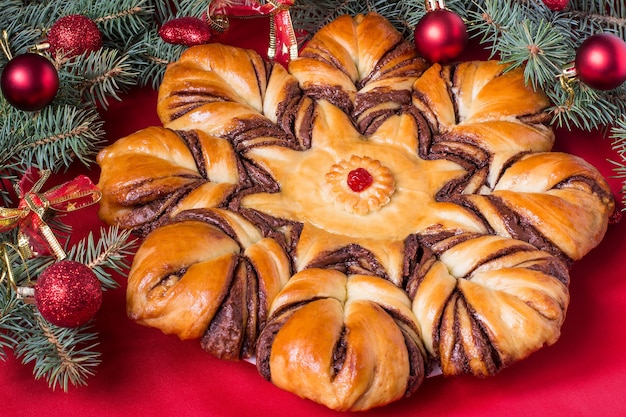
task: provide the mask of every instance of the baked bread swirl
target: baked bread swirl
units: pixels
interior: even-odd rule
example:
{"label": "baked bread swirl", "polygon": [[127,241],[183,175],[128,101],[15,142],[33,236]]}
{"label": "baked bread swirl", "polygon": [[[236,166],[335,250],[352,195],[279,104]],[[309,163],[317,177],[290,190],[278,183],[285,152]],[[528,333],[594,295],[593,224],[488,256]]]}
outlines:
{"label": "baked bread swirl", "polygon": [[569,277],[566,266],[557,258],[525,242],[494,235],[477,235],[468,233],[447,237],[426,245],[422,261],[409,280],[407,287],[426,348],[437,360],[444,375],[471,373],[478,376],[493,375],[502,368],[526,357],[543,346],[553,344],[558,339],[569,301],[568,285]]}
{"label": "baked bread swirl", "polygon": [[[370,275],[347,275],[332,269],[308,268],[294,275],[280,293],[272,305],[270,320],[259,338],[257,350],[257,366],[261,375],[278,386],[340,411],[359,411],[382,405],[411,394],[420,386],[425,374],[425,353],[420,339],[418,325],[411,311],[411,303],[405,292],[388,281]],[[293,354],[297,352],[300,360],[294,360]]]}
{"label": "baked bread swirl", "polygon": [[321,29],[288,67],[264,62],[256,52],[215,44],[191,47],[166,70],[156,110],[164,126],[145,129],[120,140],[100,153],[102,199],[100,215],[104,220],[147,234],[131,267],[127,299],[130,318],[184,338],[200,338],[203,347],[220,358],[237,359],[255,355],[261,375],[286,390],[339,410],[362,410],[386,404],[413,393],[432,364],[447,374],[491,375],[557,340],[569,303],[568,268],[601,241],[615,207],[610,188],[596,169],[577,157],[551,151],[555,139],[544,112],[549,105],[546,95],[525,85],[523,73],[491,60],[428,66],[381,15],[342,16]]}
{"label": "baked bread swirl", "polygon": [[218,358],[233,360],[252,357],[259,330],[264,327],[272,300],[291,275],[289,261],[281,246],[271,238],[264,238],[256,227],[235,213],[218,209],[185,210],[176,217],[169,224],[153,230],[145,239],[135,256],[128,279],[127,313],[130,318],[140,323],[161,329],[164,333],[175,334],[182,339],[201,339],[203,348]]}
{"label": "baked bread swirl", "polygon": [[217,207],[232,193],[241,181],[242,170],[229,142],[221,138],[207,135],[201,131],[177,132],[159,127],[149,127],[117,141],[99,153],[97,160],[102,170],[98,186],[103,192],[99,214],[104,221],[146,233],[163,220],[185,209]]}

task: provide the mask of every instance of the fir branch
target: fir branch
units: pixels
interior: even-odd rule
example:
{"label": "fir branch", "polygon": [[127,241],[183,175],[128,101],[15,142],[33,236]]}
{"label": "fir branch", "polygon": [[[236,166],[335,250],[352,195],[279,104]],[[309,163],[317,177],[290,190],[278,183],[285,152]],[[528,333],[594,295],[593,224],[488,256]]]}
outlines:
{"label": "fir branch", "polygon": [[153,23],[153,19],[154,7],[146,0],[122,0],[118,1],[89,1],[88,14],[96,23],[102,32],[105,39],[118,43],[123,43],[127,42],[129,38],[135,37],[146,31]]}
{"label": "fir branch", "polygon": [[10,149],[8,162],[20,166],[33,166],[57,171],[63,167],[68,167],[74,160],[78,160],[88,167],[92,161],[94,156],[104,143],[105,134],[102,128],[103,123],[94,109],[80,109],[67,105],[63,106],[47,106],[39,112],[34,114],[15,111],[10,120],[0,127],[0,138],[4,147],[4,142],[17,142],[16,146]]}
{"label": "fir branch", "polygon": [[115,288],[119,285],[112,277],[111,271],[121,275],[128,271],[129,267],[127,260],[133,253],[137,243],[135,239],[130,239],[131,234],[130,230],[120,230],[117,226],[113,226],[107,229],[101,228],[100,233],[100,237],[96,243],[93,232],[72,247],[68,253],[68,258],[87,265],[94,272],[101,282],[104,289],[110,289]]}
{"label": "fir branch", "polygon": [[108,105],[108,101],[111,97],[120,100],[120,94],[138,83],[137,77],[139,73],[129,61],[129,56],[116,49],[102,48],[96,51],[84,54],[80,59],[71,60],[60,69],[64,72],[63,77],[70,90],[78,91],[78,95],[82,98],[82,103],[99,104],[106,109]]}
{"label": "fir branch", "polygon": [[167,65],[178,60],[181,54],[187,48],[183,45],[175,45],[164,42],[158,35],[158,30],[155,28],[146,33],[142,39],[141,43],[146,46],[143,55],[144,60],[139,66],[140,74],[139,79],[142,86],[149,85],[156,90],[161,83]]}
{"label": "fir branch", "polygon": [[[16,294],[6,282],[0,282],[0,360],[6,360],[6,350],[11,350],[16,346],[17,342],[14,332],[19,327],[17,322],[19,315],[15,312],[19,307],[19,301]],[[5,272],[2,267],[0,271]]]}
{"label": "fir branch", "polygon": [[617,161],[610,159],[609,160],[614,166],[615,177],[622,180],[621,192],[622,196],[621,200],[622,204],[622,210],[626,210],[626,118],[621,118],[611,130],[610,136],[609,136],[612,141],[612,148],[620,159],[621,160]]}
{"label": "fir branch", "polygon": [[86,385],[87,378],[95,374],[95,369],[101,362],[100,353],[94,350],[98,344],[96,340],[98,335],[91,331],[92,327],[87,325],[74,328],[62,328],[51,324],[43,319],[39,313],[32,311],[32,315],[20,334],[15,351],[16,357],[21,359],[22,365],[33,363],[33,374],[36,379],[45,378],[52,389],[60,388],[67,393],[70,384],[74,386]]}
{"label": "fir branch", "polygon": [[526,80],[536,89],[551,82],[555,81],[557,75],[561,74],[564,66],[569,62],[573,53],[573,49],[559,31],[546,21],[535,22],[527,19],[519,23],[518,31],[504,31],[499,41],[499,46],[502,50],[500,54],[502,62],[511,64],[515,67],[523,67]]}

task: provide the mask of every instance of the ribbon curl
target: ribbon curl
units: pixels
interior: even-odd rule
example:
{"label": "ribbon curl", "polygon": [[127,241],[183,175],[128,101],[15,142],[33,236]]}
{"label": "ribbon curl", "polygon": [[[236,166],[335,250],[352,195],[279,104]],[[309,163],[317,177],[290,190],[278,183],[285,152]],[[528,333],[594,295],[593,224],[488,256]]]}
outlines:
{"label": "ribbon curl", "polygon": [[17,208],[6,208],[0,207],[0,232],[5,233],[19,226],[17,246],[26,258],[52,253],[58,260],[64,259],[66,255],[61,245],[45,220],[53,212],[71,212],[96,203],[101,199],[101,193],[87,176],[81,175],[73,179],[44,192],[39,192],[50,175],[50,170],[41,170],[29,169],[16,186],[16,192],[20,201]]}
{"label": "ribbon curl", "polygon": [[222,20],[229,17],[240,18],[248,18],[260,16],[270,16],[270,37],[267,55],[269,60],[278,62],[286,66],[290,60],[297,58],[298,54],[297,42],[289,9],[295,2],[291,0],[269,0],[262,4],[258,1],[254,0],[246,0],[238,2],[223,0],[218,0],[210,3],[207,15],[209,19]]}

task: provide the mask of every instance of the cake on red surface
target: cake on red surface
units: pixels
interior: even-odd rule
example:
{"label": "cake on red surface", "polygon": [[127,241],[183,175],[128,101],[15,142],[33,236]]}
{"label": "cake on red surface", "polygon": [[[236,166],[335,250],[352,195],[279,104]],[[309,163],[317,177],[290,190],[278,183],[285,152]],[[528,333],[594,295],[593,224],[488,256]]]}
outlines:
{"label": "cake on red surface", "polygon": [[145,236],[128,277],[127,310],[133,320],[185,339],[200,338],[203,348],[222,359],[255,358],[260,374],[280,387],[338,410],[363,410],[387,404],[415,392],[433,365],[447,375],[470,373],[487,377],[558,339],[569,301],[569,267],[600,242],[615,207],[610,188],[596,169],[578,157],[550,151],[555,139],[544,111],[550,104],[546,96],[525,85],[522,72],[493,61],[473,61],[444,66],[427,64],[386,20],[373,13],[363,16],[343,16],[321,29],[288,68],[264,62],[256,52],[218,44],[191,47],[167,71],[159,92],[158,113],[164,127],[147,128],[117,141],[100,153],[101,218],[107,222],[136,230]]}

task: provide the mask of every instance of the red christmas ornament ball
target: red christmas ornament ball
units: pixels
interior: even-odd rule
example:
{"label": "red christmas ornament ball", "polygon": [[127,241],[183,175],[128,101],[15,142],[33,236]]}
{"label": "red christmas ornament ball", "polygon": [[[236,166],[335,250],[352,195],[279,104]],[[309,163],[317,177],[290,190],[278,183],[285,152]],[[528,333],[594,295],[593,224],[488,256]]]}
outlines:
{"label": "red christmas ornament ball", "polygon": [[99,49],[102,45],[102,35],[95,22],[84,15],[76,14],[63,17],[56,21],[49,30],[47,40],[50,46],[50,53],[54,58],[59,54],[69,58],[77,56],[89,51],[94,51]]}
{"label": "red christmas ornament ball", "polygon": [[463,51],[467,44],[468,38],[467,27],[461,18],[453,12],[446,9],[437,9],[426,14],[417,24],[414,31],[415,44],[418,51],[423,57],[432,62],[439,63],[446,63],[451,61],[458,57]]}
{"label": "red christmas ornament ball", "polygon": [[166,42],[172,44],[177,44],[189,46],[204,44],[209,42],[212,36],[211,28],[206,22],[201,19],[193,17],[181,17],[169,21],[163,24],[159,30],[158,35]]}
{"label": "red christmas ornament ball", "polygon": [[38,54],[32,53],[28,53],[14,57],[8,62],[3,71],[0,80],[0,87],[5,98],[11,105],[21,110],[28,111],[36,111],[41,109],[53,101],[57,93],[59,86],[59,79],[57,70],[51,62],[46,58]]}
{"label": "red christmas ornament ball", "polygon": [[551,10],[555,11],[559,11],[563,10],[568,6],[569,0],[543,0],[544,4]]}
{"label": "red christmas ornament ball", "polygon": [[61,327],[78,327],[93,318],[99,309],[102,301],[102,290],[100,282],[93,271],[83,264],[73,261],[63,260],[48,267],[39,277],[35,286],[35,301],[40,314],[49,322]]}
{"label": "red christmas ornament ball", "polygon": [[583,42],[576,53],[575,64],[577,75],[580,81],[595,89],[602,90],[610,90],[618,87],[626,81],[626,42],[616,35],[605,33],[591,36]]}

